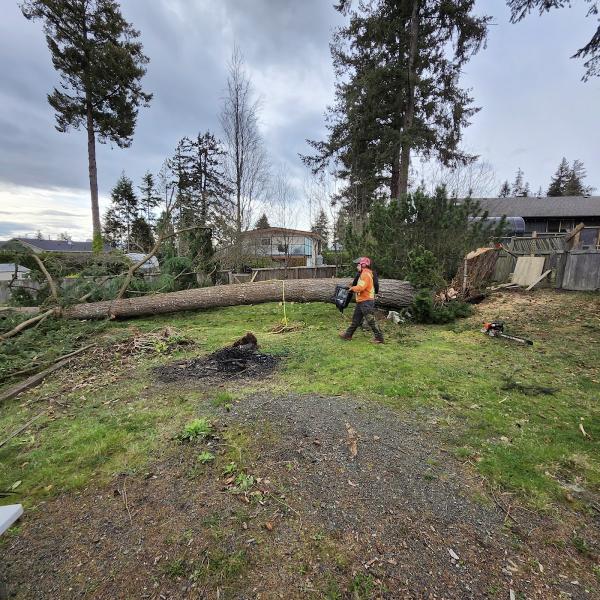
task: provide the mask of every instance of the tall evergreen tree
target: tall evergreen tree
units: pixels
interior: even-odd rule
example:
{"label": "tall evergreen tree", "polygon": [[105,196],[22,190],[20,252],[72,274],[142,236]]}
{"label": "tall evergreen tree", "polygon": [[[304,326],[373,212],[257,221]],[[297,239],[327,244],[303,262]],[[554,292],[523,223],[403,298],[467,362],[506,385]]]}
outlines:
{"label": "tall evergreen tree", "polygon": [[530,188],[529,183],[524,181],[524,172],[519,168],[515,177],[515,180],[512,185],[511,194],[514,197],[528,197],[530,194]]}
{"label": "tall evergreen tree", "polygon": [[140,215],[144,217],[145,221],[150,225],[154,223],[156,219],[154,212],[161,202],[161,199],[156,190],[153,173],[147,171],[142,179],[142,184],[138,188],[140,193],[139,200],[139,205]]}
{"label": "tall evergreen tree", "polygon": [[552,197],[561,196],[565,195],[564,192],[566,183],[570,175],[570,169],[566,158],[563,157],[553,177],[547,191],[547,196]]}
{"label": "tall evergreen tree", "polygon": [[325,247],[328,247],[330,233],[329,229],[329,220],[323,208],[321,208],[314,223],[313,223],[311,227],[311,231],[320,235],[323,239],[325,243]]}
{"label": "tall evergreen tree", "polygon": [[502,185],[499,192],[499,197],[509,197],[511,194],[511,188],[509,182],[506,180]]}
{"label": "tall evergreen tree", "polygon": [[105,219],[105,233],[111,242],[124,249],[129,252],[131,245],[131,238],[132,226],[134,222],[138,217],[138,199],[134,191],[132,180],[123,173],[120,177],[111,192],[111,205],[106,214]]}
{"label": "tall evergreen tree", "polygon": [[150,224],[147,221],[144,216],[137,216],[132,222],[129,243],[129,251],[136,252],[146,253],[151,250],[154,244],[154,238]]}
{"label": "tall evergreen tree", "polygon": [[255,225],[255,229],[265,229],[270,228],[270,225],[266,213],[263,213],[262,215],[257,221]]}
{"label": "tall evergreen tree", "polygon": [[548,196],[581,196],[590,194],[595,188],[584,185],[584,180],[587,176],[586,170],[582,161],[575,159],[573,165],[569,166],[567,159],[563,157],[561,162],[551,181],[548,191]]}
{"label": "tall evergreen tree", "polygon": [[210,228],[229,207],[228,200],[231,189],[223,169],[224,151],[218,139],[209,131],[194,138],[182,137],[176,148],[174,156],[168,161],[176,186],[175,211],[175,223],[178,229],[197,226],[197,230],[186,232],[180,236],[180,253],[188,256],[202,265],[213,255]]}
{"label": "tall evergreen tree", "polygon": [[331,45],[334,67],[338,81],[336,85],[336,100],[327,117],[328,137],[326,141],[309,141],[316,154],[302,158],[315,174],[332,164],[346,184],[340,195],[352,213],[367,213],[372,202],[383,195],[394,198],[407,192],[411,153],[418,152],[427,157],[435,157],[445,166],[468,162],[474,159],[459,148],[462,130],[477,111],[468,92],[459,86],[460,73],[466,62],[479,50],[485,39],[489,17],[473,14],[475,0],[444,2],[437,0],[377,0],[362,2],[353,11],[351,0],[340,0],[336,9],[351,18],[349,24],[336,32]]}
{"label": "tall evergreen tree", "polygon": [[87,132],[89,174],[91,197],[94,249],[99,252],[103,248],[99,208],[96,157],[96,134],[100,143],[113,142],[123,149],[131,144],[139,107],[148,105],[153,95],[142,91],[140,81],[145,73],[148,60],[138,39],[140,34],[122,16],[119,5],[115,0],[25,0],[20,4],[23,15],[30,20],[41,20],[54,67],[60,73],[61,89],[55,88],[47,99],[56,113],[56,129],[61,132],[83,127]]}

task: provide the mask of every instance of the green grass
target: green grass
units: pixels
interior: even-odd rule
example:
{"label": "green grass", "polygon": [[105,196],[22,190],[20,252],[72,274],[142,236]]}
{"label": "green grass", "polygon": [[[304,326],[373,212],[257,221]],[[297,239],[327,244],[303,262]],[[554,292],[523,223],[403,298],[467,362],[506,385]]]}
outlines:
{"label": "green grass", "polygon": [[[116,472],[140,469],[158,453],[162,442],[177,435],[190,420],[207,417],[256,392],[343,395],[384,404],[397,410],[399,420],[410,410],[420,408],[419,419],[434,420],[459,459],[468,461],[493,483],[519,494],[534,506],[547,507],[563,500],[562,482],[576,482],[594,493],[600,491],[600,325],[600,297],[593,294],[555,294],[542,292],[545,303],[509,313],[508,326],[533,338],[535,346],[525,347],[484,336],[479,330],[482,319],[506,317],[500,304],[491,315],[484,304],[475,316],[447,326],[396,325],[385,321],[386,346],[369,345],[369,335],[359,330],[351,343],[338,339],[337,332],[347,326],[351,314],[341,316],[330,304],[287,304],[287,319],[306,324],[302,329],[278,335],[269,330],[282,319],[282,308],[277,303],[172,315],[107,324],[105,335],[126,336],[132,327],[144,332],[169,325],[196,342],[196,347],[182,349],[172,355],[136,358],[122,379],[104,386],[101,375],[95,386],[67,394],[68,416],[43,418],[0,450],[0,490],[21,479],[18,491],[26,499],[107,479]],[[186,386],[154,387],[150,367],[179,358],[208,353],[233,341],[251,329],[257,335],[263,351],[280,355],[282,364],[271,377],[242,387],[234,383],[218,390],[198,391]],[[21,407],[21,399],[5,404],[0,421],[0,436],[5,437],[46,405]],[[226,455],[218,460],[237,462],[241,471],[247,461],[248,432],[233,428],[225,435]],[[82,345],[90,331],[71,323],[61,326]],[[59,375],[23,397],[31,398],[57,389]],[[555,394],[530,395],[522,391],[530,386],[556,389]],[[48,344],[38,335],[38,353],[48,355]],[[2,354],[6,369],[14,370],[9,352]],[[60,338],[60,329],[54,329],[51,338]],[[589,437],[582,435],[580,422]]]}

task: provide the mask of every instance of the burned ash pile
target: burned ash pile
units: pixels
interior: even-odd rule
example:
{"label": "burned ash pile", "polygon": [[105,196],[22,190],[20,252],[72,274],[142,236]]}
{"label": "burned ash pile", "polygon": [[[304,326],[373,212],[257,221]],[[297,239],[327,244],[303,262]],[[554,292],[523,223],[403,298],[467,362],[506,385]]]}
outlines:
{"label": "burned ash pile", "polygon": [[278,361],[277,357],[259,352],[257,339],[251,332],[233,344],[216,351],[207,356],[183,361],[178,361],[169,365],[158,367],[154,371],[160,381],[165,382],[170,382],[188,379],[219,380],[238,378],[254,378],[259,377],[274,369]]}

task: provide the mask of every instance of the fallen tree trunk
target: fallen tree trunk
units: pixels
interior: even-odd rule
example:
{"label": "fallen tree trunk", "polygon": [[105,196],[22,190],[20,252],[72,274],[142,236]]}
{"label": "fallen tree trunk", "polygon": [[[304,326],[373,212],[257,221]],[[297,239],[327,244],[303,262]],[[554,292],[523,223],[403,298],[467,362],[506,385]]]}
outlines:
{"label": "fallen tree trunk", "polygon": [[[106,318],[109,314],[114,318],[123,318],[229,306],[255,304],[282,300],[284,291],[286,302],[332,302],[336,285],[351,285],[351,279],[300,279],[302,280],[272,281],[218,286],[158,294],[141,297],[91,303],[77,304],[63,310],[62,316],[72,319],[87,319]],[[414,297],[414,291],[410,283],[396,280],[382,279],[380,283],[380,292],[375,303],[379,308],[394,309],[410,306]]]}

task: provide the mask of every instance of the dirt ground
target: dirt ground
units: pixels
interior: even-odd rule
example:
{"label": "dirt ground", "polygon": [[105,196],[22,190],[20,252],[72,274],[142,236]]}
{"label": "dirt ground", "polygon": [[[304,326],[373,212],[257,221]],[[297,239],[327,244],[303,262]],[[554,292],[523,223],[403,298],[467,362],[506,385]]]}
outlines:
{"label": "dirt ground", "polygon": [[[19,534],[1,549],[3,567],[16,599],[75,598],[95,599],[288,598],[509,599],[600,598],[590,560],[557,543],[574,516],[564,515],[560,522],[515,506],[509,496],[490,496],[467,468],[443,449],[443,436],[430,412],[402,414],[357,399],[294,395],[280,397],[256,395],[234,404],[230,411],[220,408],[213,441],[186,444],[174,442],[144,476],[118,476],[108,488],[93,487],[48,501],[26,517]],[[204,447],[229,454],[254,480],[245,490],[235,488],[220,462],[199,467],[196,458]],[[598,525],[590,522],[590,544]]]}

